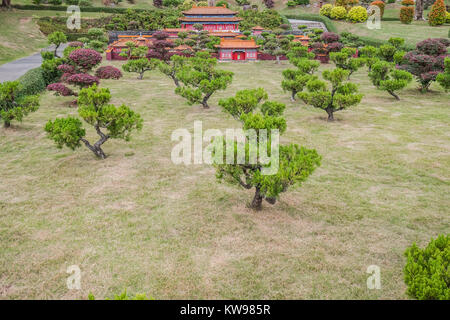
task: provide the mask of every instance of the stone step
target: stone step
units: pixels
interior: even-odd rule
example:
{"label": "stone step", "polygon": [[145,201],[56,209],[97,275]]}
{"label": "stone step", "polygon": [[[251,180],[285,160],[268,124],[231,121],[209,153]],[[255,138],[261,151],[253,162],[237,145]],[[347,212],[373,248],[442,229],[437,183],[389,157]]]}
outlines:
{"label": "stone step", "polygon": [[301,25],[305,25],[310,29],[314,29],[316,28],[324,30],[326,32],[328,31],[324,23],[316,21],[302,20],[292,19],[290,19],[288,20],[291,25],[293,30],[298,30],[297,27]]}

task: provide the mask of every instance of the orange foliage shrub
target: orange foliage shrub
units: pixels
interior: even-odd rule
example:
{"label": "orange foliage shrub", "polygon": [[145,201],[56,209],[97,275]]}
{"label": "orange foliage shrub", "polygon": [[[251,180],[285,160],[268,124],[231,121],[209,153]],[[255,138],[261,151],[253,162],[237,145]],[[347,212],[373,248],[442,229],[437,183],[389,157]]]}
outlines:
{"label": "orange foliage shrub", "polygon": [[371,5],[372,5],[376,6],[380,8],[380,17],[382,18],[384,14],[385,4],[383,1],[375,1],[370,4]]}

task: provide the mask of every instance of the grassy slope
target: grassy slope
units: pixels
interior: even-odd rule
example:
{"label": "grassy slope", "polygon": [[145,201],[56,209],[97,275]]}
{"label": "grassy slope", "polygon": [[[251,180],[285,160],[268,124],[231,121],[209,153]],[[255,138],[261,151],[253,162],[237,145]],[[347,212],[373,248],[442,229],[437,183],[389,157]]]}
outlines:
{"label": "grassy slope", "polygon": [[2,25],[2,31],[0,34],[0,64],[2,64],[30,54],[34,52],[38,49],[46,46],[47,42],[45,36],[41,34],[38,27],[29,12],[16,12],[0,11],[0,25]]}
{"label": "grassy slope", "polygon": [[[35,18],[45,16],[67,16],[66,12],[48,11],[11,10],[0,10],[0,24],[2,27],[2,31],[0,34],[0,64],[2,64],[31,54],[48,45],[46,37],[41,33],[36,23]],[[105,14],[101,13],[83,13],[82,17],[96,17]]]}
{"label": "grassy slope", "polygon": [[[129,293],[146,292],[157,298],[323,298],[327,299],[358,298],[406,299],[402,273],[404,249],[414,241],[422,246],[432,237],[450,231],[449,206],[450,181],[448,96],[433,84],[433,92],[423,95],[417,92],[415,83],[400,93],[402,99],[399,103],[385,93],[377,91],[369,84],[365,69],[353,76],[365,96],[360,106],[337,114],[336,123],[326,123],[325,112],[290,102],[289,95],[280,90],[281,72],[287,65],[276,66],[272,61],[247,64],[221,64],[222,68],[236,72],[230,89],[213,96],[211,110],[205,111],[198,106],[188,106],[183,99],[173,94],[174,84],[158,72],[147,74],[142,82],[128,73],[121,81],[102,81],[103,86],[110,87],[116,104],[126,103],[142,114],[145,120],[144,129],[129,142],[111,141],[104,146],[109,158],[104,161],[97,160],[84,147],[74,152],[67,149],[58,150],[45,136],[43,128],[48,119],[77,113],[67,105],[71,98],[43,94],[41,109],[10,129],[0,129],[0,174],[2,181],[0,188],[0,286],[6,298],[85,298],[90,291],[98,297],[110,296],[127,288]],[[240,128],[239,124],[217,107],[218,98],[232,96],[238,89],[264,86],[271,99],[286,102],[288,129],[282,140],[316,148],[323,157],[323,164],[300,189],[288,191],[274,207],[265,203],[263,212],[255,213],[245,207],[253,194],[228,185],[216,183],[213,169],[207,165],[186,166],[172,164],[170,160],[172,130],[185,127],[192,132],[194,120],[202,120],[204,128]],[[82,291],[68,291],[66,287],[66,267],[74,263],[82,269]],[[366,287],[366,268],[373,263],[381,267],[382,290],[369,291]],[[89,138],[95,138],[94,131],[88,129]]]}

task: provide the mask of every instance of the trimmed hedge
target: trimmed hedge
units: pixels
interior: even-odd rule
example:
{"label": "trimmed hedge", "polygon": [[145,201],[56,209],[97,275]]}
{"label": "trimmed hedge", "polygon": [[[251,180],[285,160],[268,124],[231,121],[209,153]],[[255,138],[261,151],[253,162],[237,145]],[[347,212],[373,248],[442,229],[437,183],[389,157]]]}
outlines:
{"label": "trimmed hedge", "polygon": [[[38,10],[59,11],[67,11],[68,6],[43,5],[26,5],[12,4],[11,7],[16,9],[25,10]],[[101,7],[80,7],[82,12],[93,12],[116,13],[124,13],[130,8],[123,8]],[[132,9],[135,11],[140,12],[145,12],[149,10],[145,9]]]}
{"label": "trimmed hedge", "polygon": [[[379,47],[382,45],[383,45],[387,44],[387,40],[384,40],[378,39],[362,36],[360,36],[359,39],[366,45],[374,46],[375,47]],[[404,44],[401,48],[406,51],[410,51],[415,49],[415,46],[413,45]]]}
{"label": "trimmed hedge", "polygon": [[65,33],[68,41],[76,41],[80,38],[88,38],[88,33]]}
{"label": "trimmed hedge", "polygon": [[18,79],[21,85],[18,96],[34,95],[40,93],[46,89],[46,83],[44,79],[43,74],[41,67],[37,67],[28,71]]}

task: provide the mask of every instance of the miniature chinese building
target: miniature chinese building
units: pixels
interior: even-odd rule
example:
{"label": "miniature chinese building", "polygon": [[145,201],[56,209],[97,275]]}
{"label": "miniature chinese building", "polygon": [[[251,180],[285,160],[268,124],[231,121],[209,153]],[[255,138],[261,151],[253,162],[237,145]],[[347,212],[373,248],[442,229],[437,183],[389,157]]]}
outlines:
{"label": "miniature chinese building", "polygon": [[209,31],[239,31],[239,27],[238,25],[242,18],[236,17],[237,12],[230,10],[224,6],[222,7],[200,7],[194,6],[189,11],[183,11],[184,17],[180,18],[181,24],[182,29],[193,29],[194,24],[199,24],[203,25],[203,29]]}
{"label": "miniature chinese building", "polygon": [[219,55],[218,56],[220,61],[228,61],[232,60],[239,61],[256,61],[258,52],[256,51],[259,47],[254,40],[228,39],[222,39],[219,45],[216,45],[219,51]]}
{"label": "miniature chinese building", "polygon": [[293,42],[299,42],[304,46],[309,46],[309,44],[310,38],[308,36],[304,35],[295,35],[294,38]]}
{"label": "miniature chinese building", "polygon": [[123,51],[129,47],[125,44],[128,42],[133,42],[137,47],[142,46],[147,46],[151,45],[152,41],[151,40],[151,36],[147,35],[131,36],[119,35],[118,40],[111,43],[106,51],[106,60],[126,60],[127,58],[120,55]]}
{"label": "miniature chinese building", "polygon": [[260,35],[264,30],[265,29],[259,26],[256,26],[252,28],[252,34],[255,35]]}

